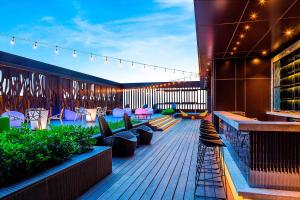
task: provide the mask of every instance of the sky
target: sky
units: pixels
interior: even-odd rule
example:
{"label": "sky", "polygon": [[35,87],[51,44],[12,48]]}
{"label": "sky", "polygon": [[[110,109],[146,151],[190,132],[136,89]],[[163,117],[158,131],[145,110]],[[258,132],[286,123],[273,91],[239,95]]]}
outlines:
{"label": "sky", "polygon": [[[0,24],[0,50],[22,56],[107,79],[122,83],[139,82],[169,81],[188,76],[189,74],[178,73],[146,67],[146,69],[141,65],[135,65],[133,69],[130,62],[119,65],[119,61],[109,60],[109,64],[105,64],[103,57],[94,56],[95,60],[90,62],[90,54],[110,56],[158,66],[180,69],[197,73],[198,68],[193,0],[83,0],[28,0],[24,1],[18,0],[0,0],[0,11],[1,15]],[[59,54],[54,53],[56,44],[71,50],[59,49]],[[14,45],[10,45],[11,36],[16,37]],[[36,49],[32,49],[33,41],[38,41]],[[77,50],[77,55],[75,59],[72,55],[72,50]],[[30,41],[17,40],[21,38]]]}

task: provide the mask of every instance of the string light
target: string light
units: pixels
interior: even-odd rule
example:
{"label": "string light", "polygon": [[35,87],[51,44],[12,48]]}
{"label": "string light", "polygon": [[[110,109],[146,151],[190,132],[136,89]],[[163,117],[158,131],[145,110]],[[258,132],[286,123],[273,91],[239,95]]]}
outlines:
{"label": "string light", "polygon": [[109,63],[108,57],[106,55],[105,58],[104,63],[107,64]]}
{"label": "string light", "polygon": [[55,52],[54,50],[55,54],[59,54],[59,50],[57,45],[55,48]]}
{"label": "string light", "polygon": [[245,38],[245,34],[241,33],[243,34],[240,34],[240,38],[243,39]]}
{"label": "string light", "polygon": [[37,49],[37,42],[34,42],[33,47],[33,49]]}
{"label": "string light", "polygon": [[[123,59],[119,58],[111,57],[100,55],[95,54],[82,51],[79,51],[83,54],[85,54],[89,55],[90,60],[93,61],[97,56],[105,58],[104,59],[105,64],[107,64],[109,63],[109,59],[113,60],[117,60],[120,63],[124,62],[129,63],[139,64],[145,67],[146,69],[146,65],[150,66],[148,67],[153,67],[154,71],[157,68],[164,70],[165,72],[169,71],[174,73],[178,72],[182,72],[183,74],[188,73],[198,74],[194,72],[185,71],[174,68],[169,68],[160,66],[156,66],[147,64],[137,62]],[[54,51],[55,54],[59,54],[61,49],[68,51],[71,51],[74,58],[78,56],[77,52],[76,50],[72,50],[66,47],[59,46],[48,43],[42,42],[43,46],[47,47],[51,47],[55,46]],[[37,49],[38,47],[38,41],[34,41],[29,39],[23,38],[17,38],[14,36],[6,36],[10,38],[11,38],[10,43],[11,45],[15,45],[15,43],[16,39],[21,41],[33,43],[33,49]]]}
{"label": "string light", "polygon": [[237,40],[236,45],[240,45],[240,42],[238,41]]}
{"label": "string light", "polygon": [[237,47],[233,47],[233,50],[236,51],[237,49]]}
{"label": "string light", "polygon": [[92,53],[91,53],[90,57],[90,61],[93,62],[95,59]]}
{"label": "string light", "polygon": [[12,45],[15,45],[15,37],[13,36],[10,41],[11,46]]}
{"label": "string light", "polygon": [[77,56],[77,51],[75,50],[73,50],[73,53],[72,55],[75,59]]}
{"label": "string light", "polygon": [[122,59],[119,59],[119,67],[122,68]]}

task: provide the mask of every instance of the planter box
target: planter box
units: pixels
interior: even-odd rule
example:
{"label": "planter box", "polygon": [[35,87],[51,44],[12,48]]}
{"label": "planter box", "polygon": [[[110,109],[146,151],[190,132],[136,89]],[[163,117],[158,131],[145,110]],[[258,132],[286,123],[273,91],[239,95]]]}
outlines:
{"label": "planter box", "polygon": [[71,157],[71,159],[61,164],[20,182],[0,189],[0,199],[23,199],[21,200],[30,199],[74,199],[82,194],[99,181],[112,172],[112,152],[110,147],[95,147],[93,151]]}

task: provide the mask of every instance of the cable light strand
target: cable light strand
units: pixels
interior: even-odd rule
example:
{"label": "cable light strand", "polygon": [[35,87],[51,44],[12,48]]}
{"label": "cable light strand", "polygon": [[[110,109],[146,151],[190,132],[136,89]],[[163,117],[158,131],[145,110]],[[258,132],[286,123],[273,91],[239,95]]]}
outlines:
{"label": "cable light strand", "polygon": [[4,34],[0,33],[0,35],[4,36],[5,37],[10,38],[10,43],[13,47],[17,42],[17,41],[21,41],[26,42],[32,44],[32,48],[36,51],[38,47],[54,48],[54,53],[58,55],[59,54],[61,50],[69,51],[73,54],[71,54],[74,58],[78,57],[78,54],[83,55],[87,55],[90,59],[90,61],[95,61],[97,56],[103,59],[105,64],[110,64],[108,63],[112,60],[116,61],[118,62],[120,67],[125,63],[126,63],[130,64],[131,68],[135,69],[137,65],[145,69],[147,66],[147,68],[151,68],[155,71],[156,69],[160,69],[164,71],[164,72],[181,73],[184,75],[186,74],[190,74],[196,78],[201,78],[200,74],[195,72],[188,71],[175,68],[164,67],[151,64],[148,64],[131,60],[120,58],[93,53],[80,50],[72,49],[70,48],[57,45],[49,44],[51,43],[42,42],[25,38],[23,38],[12,36],[8,36]]}

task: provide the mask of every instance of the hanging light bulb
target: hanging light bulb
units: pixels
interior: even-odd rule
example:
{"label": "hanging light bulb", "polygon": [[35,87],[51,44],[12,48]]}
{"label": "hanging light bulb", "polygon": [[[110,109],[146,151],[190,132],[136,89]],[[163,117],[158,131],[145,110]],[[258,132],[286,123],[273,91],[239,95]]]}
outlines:
{"label": "hanging light bulb", "polygon": [[176,72],[175,68],[173,71],[174,75]]}
{"label": "hanging light bulb", "polygon": [[55,52],[54,50],[55,54],[59,54],[59,50],[57,45],[55,48]]}
{"label": "hanging light bulb", "polygon": [[131,64],[132,69],[136,68],[135,67],[135,65],[133,61]]}
{"label": "hanging light bulb", "polygon": [[105,61],[104,59],[105,64],[108,64],[109,62],[109,60],[107,56],[105,56]]}
{"label": "hanging light bulb", "polygon": [[33,49],[37,49],[37,42],[34,42],[33,47]]}
{"label": "hanging light bulb", "polygon": [[122,59],[119,59],[119,67],[122,68]]}
{"label": "hanging light bulb", "polygon": [[164,68],[164,71],[167,72],[167,68]]}
{"label": "hanging light bulb", "polygon": [[183,70],[182,72],[183,76],[185,74]]}
{"label": "hanging light bulb", "polygon": [[73,50],[73,53],[72,55],[75,59],[77,56],[77,51],[75,50]]}
{"label": "hanging light bulb", "polygon": [[11,39],[10,43],[11,45],[15,45],[15,39],[14,35]]}
{"label": "hanging light bulb", "polygon": [[95,59],[94,55],[91,53],[90,57],[90,61],[93,62]]}

